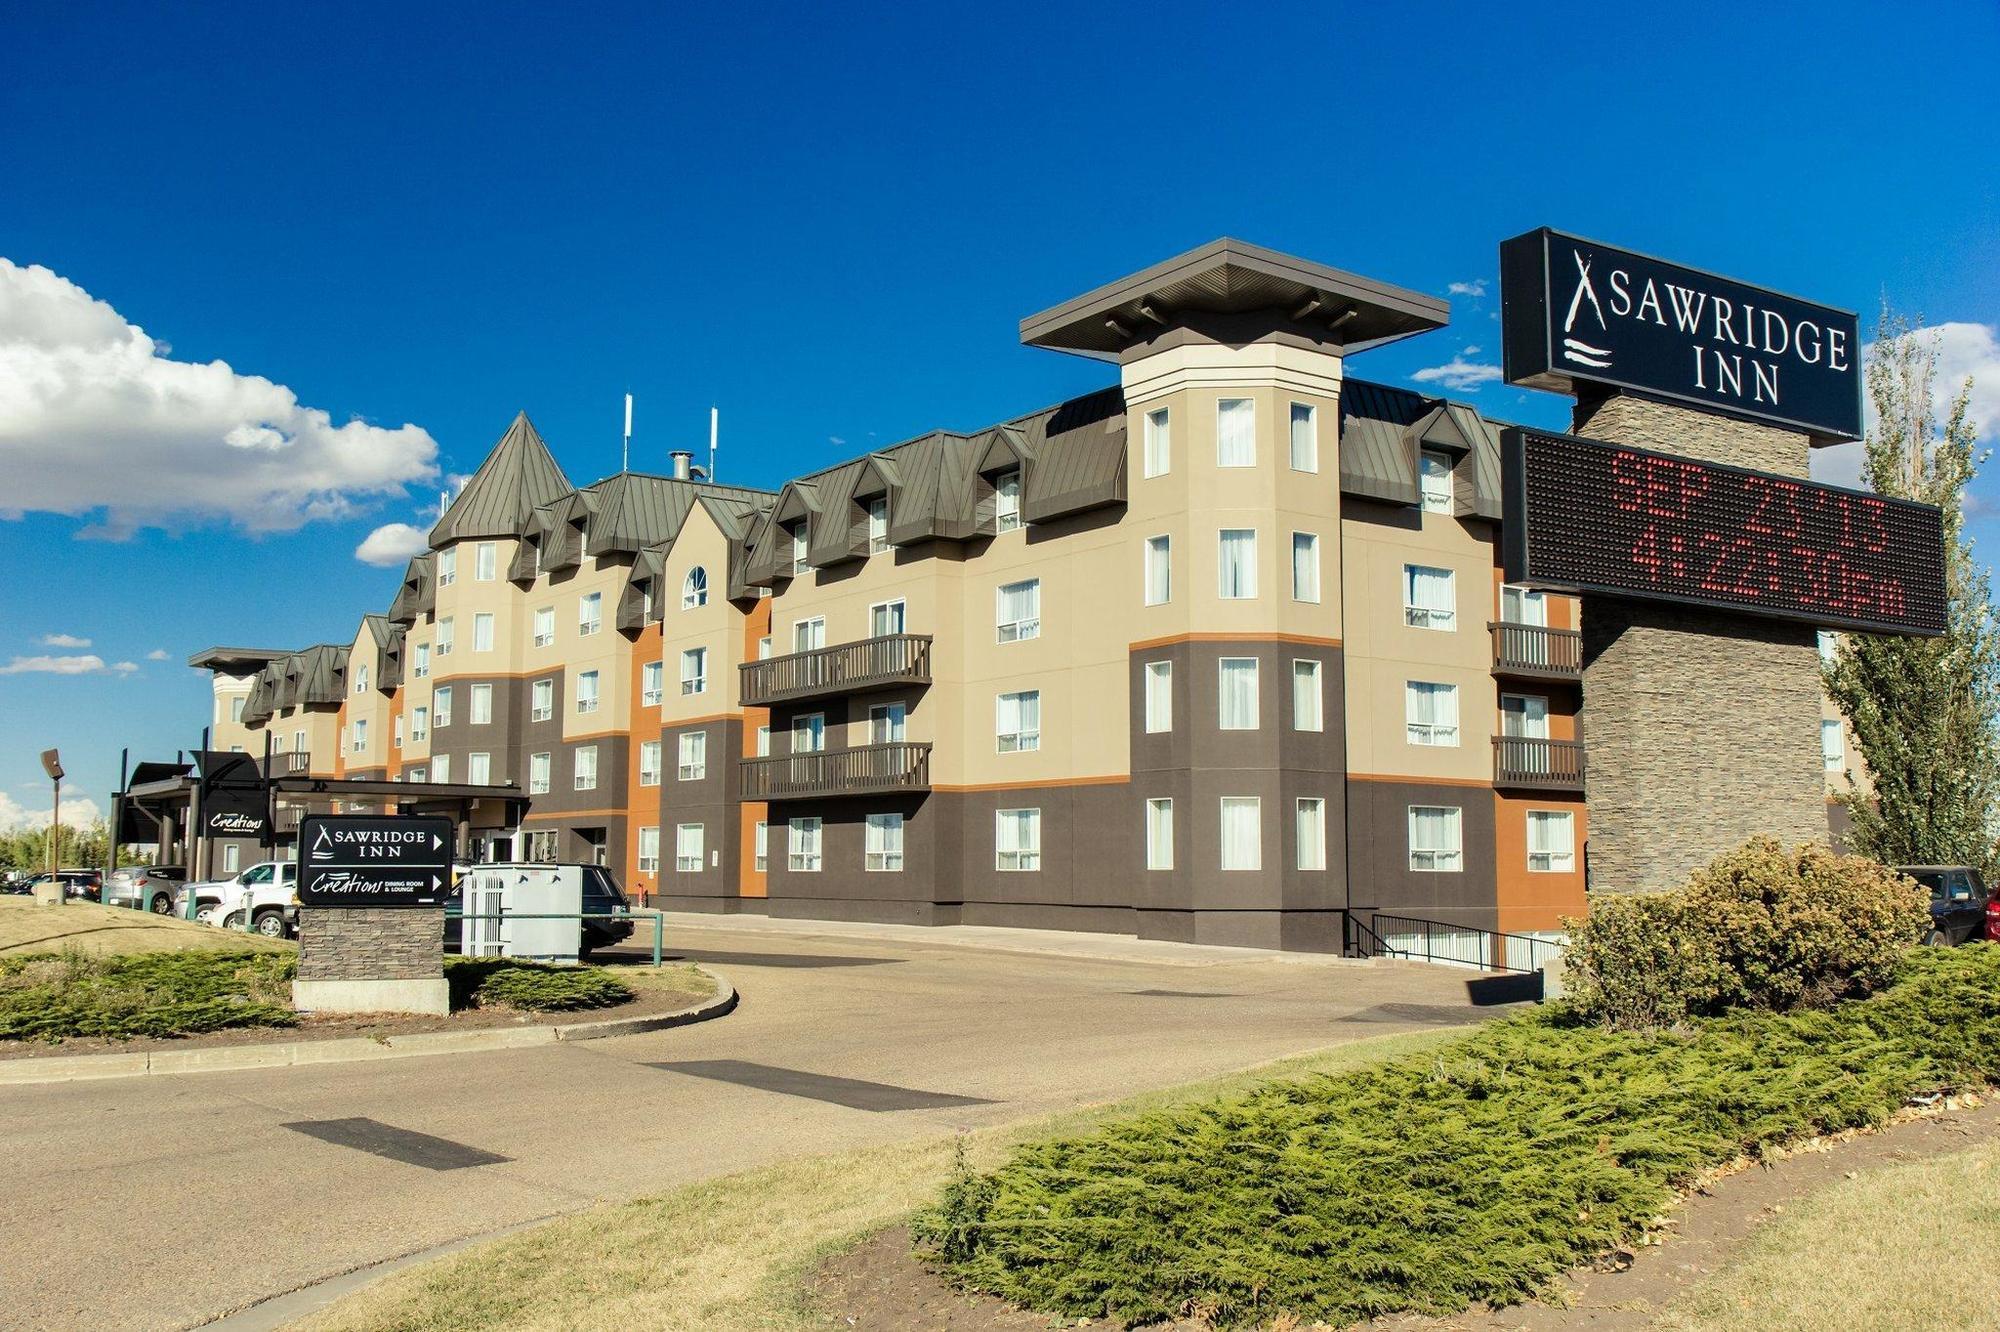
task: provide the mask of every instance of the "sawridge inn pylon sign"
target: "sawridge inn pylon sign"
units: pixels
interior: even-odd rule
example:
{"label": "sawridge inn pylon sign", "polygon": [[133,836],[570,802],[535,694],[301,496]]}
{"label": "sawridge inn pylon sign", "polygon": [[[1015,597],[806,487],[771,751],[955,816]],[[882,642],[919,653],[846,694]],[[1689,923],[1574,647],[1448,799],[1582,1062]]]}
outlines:
{"label": "sawridge inn pylon sign", "polygon": [[1501,244],[1504,369],[1506,382],[1574,395],[1593,384],[1651,395],[1803,431],[1821,442],[1857,439],[1862,434],[1858,320],[1854,313],[1541,227]]}

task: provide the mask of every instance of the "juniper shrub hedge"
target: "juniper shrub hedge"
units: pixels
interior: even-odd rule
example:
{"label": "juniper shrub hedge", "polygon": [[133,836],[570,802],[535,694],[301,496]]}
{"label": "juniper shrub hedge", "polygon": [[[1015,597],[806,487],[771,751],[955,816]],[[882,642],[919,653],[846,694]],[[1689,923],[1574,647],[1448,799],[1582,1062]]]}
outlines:
{"label": "juniper shrub hedge", "polygon": [[1700,1170],[1810,1135],[1878,1123],[1915,1095],[2000,1080],[2000,946],[1908,951],[1878,992],[1824,1009],[1746,1010],[1675,1029],[1622,1030],[1549,1011],[1493,1023],[1438,1051],[1361,1072],[1274,1083],[1235,1097],[1138,1116],[1079,1139],[1030,1145],[992,1175],[962,1174],[912,1229],[952,1280],[1049,1313],[1138,1323],[1194,1314],[1231,1329],[1286,1315],[1341,1324],[1395,1311],[1454,1313],[1475,1302],[1518,1303],[1571,1267],[1637,1235]]}
{"label": "juniper shrub hedge", "polygon": [[446,965],[452,1008],[503,1006],[533,1012],[566,1012],[614,1006],[631,1000],[635,993],[621,980],[602,968],[561,966],[498,958],[449,958]]}

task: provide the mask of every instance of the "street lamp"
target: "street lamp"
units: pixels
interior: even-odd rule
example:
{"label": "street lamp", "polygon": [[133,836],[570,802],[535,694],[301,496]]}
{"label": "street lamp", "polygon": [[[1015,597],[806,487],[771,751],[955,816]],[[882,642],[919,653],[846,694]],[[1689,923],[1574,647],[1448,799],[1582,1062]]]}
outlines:
{"label": "street lamp", "polygon": [[60,789],[64,772],[57,749],[52,748],[41,753],[40,758],[45,771],[53,782],[54,790],[49,838],[49,871],[55,887],[57,903],[63,899],[62,881],[56,876],[59,869],[60,807]]}

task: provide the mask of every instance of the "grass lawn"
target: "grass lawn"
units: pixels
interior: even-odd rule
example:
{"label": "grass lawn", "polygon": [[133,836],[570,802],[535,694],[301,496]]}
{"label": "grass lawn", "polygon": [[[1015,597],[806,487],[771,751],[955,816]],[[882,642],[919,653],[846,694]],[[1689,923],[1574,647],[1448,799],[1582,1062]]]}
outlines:
{"label": "grass lawn", "polygon": [[59,907],[38,906],[31,897],[0,896],[0,955],[59,952],[72,948],[96,955],[125,955],[194,949],[213,950],[224,944],[234,952],[292,952],[296,945],[242,932],[224,933],[200,923],[85,902],[71,902]]}
{"label": "grass lawn", "polygon": [[331,1306],[300,1326],[324,1332],[388,1329],[699,1329],[703,1332],[798,1332],[822,1327],[804,1303],[803,1285],[822,1257],[930,1202],[952,1174],[955,1142],[962,1142],[973,1165],[990,1169],[1027,1141],[1091,1132],[1110,1119],[1237,1093],[1266,1080],[1345,1072],[1442,1047],[1456,1035],[1449,1031],[1379,1038],[1181,1088],[1143,1095],[1118,1104],[970,1134],[804,1159],[680,1189],[661,1197],[600,1207],[400,1273]]}
{"label": "grass lawn", "polygon": [[1674,1305],[1656,1326],[1664,1332],[1900,1332],[1918,1328],[1943,1332],[1985,1332],[2000,1318],[2000,1145],[1990,1143],[1977,1148],[1870,1170],[1791,1207],[1783,1218],[1766,1225],[1722,1273]]}

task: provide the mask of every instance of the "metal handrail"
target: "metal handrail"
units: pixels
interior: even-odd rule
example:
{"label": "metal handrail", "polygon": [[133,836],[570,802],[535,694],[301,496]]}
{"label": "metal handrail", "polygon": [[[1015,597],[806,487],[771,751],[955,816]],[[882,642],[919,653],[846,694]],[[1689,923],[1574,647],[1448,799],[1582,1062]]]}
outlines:
{"label": "metal handrail", "polygon": [[[1373,956],[1397,956],[1430,962],[1472,966],[1485,970],[1528,975],[1541,970],[1562,952],[1564,945],[1535,937],[1376,911],[1365,926],[1355,923],[1374,937],[1381,950]],[[1437,948],[1437,937],[1447,934],[1459,938],[1476,937],[1478,957],[1470,957]],[[1398,948],[1386,942],[1388,933],[1412,935],[1421,940],[1421,948]],[[1519,948],[1527,965],[1518,965],[1514,950]],[[1382,928],[1384,922],[1390,923],[1387,931]]]}
{"label": "metal handrail", "polygon": [[[664,915],[658,911],[648,912],[621,911],[588,913],[527,913],[523,912],[469,913],[448,903],[444,913],[447,920],[483,920],[598,919],[637,919],[644,915],[650,915],[655,925],[652,966],[662,966],[663,950]],[[461,938],[461,949],[465,946]]]}

